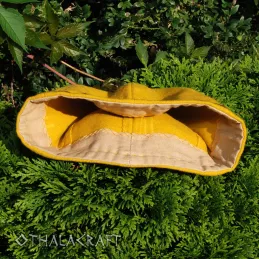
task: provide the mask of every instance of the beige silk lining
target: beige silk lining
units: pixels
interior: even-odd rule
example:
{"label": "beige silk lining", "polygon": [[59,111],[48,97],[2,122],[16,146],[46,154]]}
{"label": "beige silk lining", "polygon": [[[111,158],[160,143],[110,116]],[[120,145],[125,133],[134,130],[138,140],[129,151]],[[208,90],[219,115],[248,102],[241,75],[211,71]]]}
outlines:
{"label": "beige silk lining", "polygon": [[[243,139],[244,138],[241,124],[226,114],[210,106],[205,106],[222,116],[218,123],[212,150],[210,155],[203,151],[191,145],[186,141],[182,140],[175,136],[168,134],[154,134],[118,133],[107,129],[103,129],[93,133],[61,149],[51,147],[51,140],[48,135],[44,121],[45,115],[45,101],[57,98],[57,96],[30,101],[26,106],[22,112],[18,126],[20,133],[28,144],[36,147],[40,150],[64,159],[64,158],[81,159],[88,161],[103,161],[106,163],[125,164],[131,166],[159,167],[160,165],[204,171],[216,171],[231,168],[235,162]],[[121,104],[122,112],[118,109],[119,105],[115,105],[119,112],[124,114],[130,112],[131,117],[140,116],[140,111],[142,116],[153,113],[159,114],[174,108],[181,106],[190,106],[201,107],[206,105],[194,104],[128,104]],[[98,107],[103,106],[109,102],[93,101]]]}

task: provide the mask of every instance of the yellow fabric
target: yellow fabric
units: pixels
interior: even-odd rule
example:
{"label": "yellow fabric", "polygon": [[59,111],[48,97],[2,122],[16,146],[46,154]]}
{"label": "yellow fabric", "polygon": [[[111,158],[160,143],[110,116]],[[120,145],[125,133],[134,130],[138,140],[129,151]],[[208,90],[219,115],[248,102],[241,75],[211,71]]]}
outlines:
{"label": "yellow fabric", "polygon": [[212,112],[211,110],[207,109],[203,109],[202,114],[202,116],[200,116],[200,111],[199,109],[194,107],[186,113],[186,107],[181,107],[176,114],[172,109],[169,113],[175,118],[179,120],[195,132],[200,136],[201,136],[204,141],[209,149],[211,150],[213,141],[215,137],[215,133],[217,129],[217,124],[220,116],[219,115]]}
{"label": "yellow fabric", "polygon": [[[163,164],[162,160],[157,164],[151,166],[163,168],[167,168],[204,175],[217,175],[233,171],[237,165],[244,148],[246,140],[246,127],[243,120],[213,99],[203,94],[188,88],[152,89],[140,84],[130,83],[112,93],[81,85],[69,86],[53,91],[36,95],[27,99],[20,112],[17,119],[17,133],[23,144],[35,152],[42,155],[53,159],[110,164],[105,160],[93,160],[67,155],[66,157],[59,155],[59,152],[68,147],[74,148],[81,140],[108,129],[112,134],[116,134],[122,138],[128,134],[139,136],[161,136],[161,140],[171,136],[176,138],[185,145],[190,146],[196,153],[203,152],[207,157],[211,156],[215,161],[215,169],[219,159],[222,163],[222,169],[210,171],[209,169],[199,170],[187,167],[182,167]],[[46,138],[37,144],[37,130],[28,133],[23,129],[34,121],[28,118],[34,109],[39,109],[42,123],[38,125]],[[232,153],[228,155],[226,150],[221,150],[224,145],[225,138],[233,144]],[[134,167],[148,167],[149,163],[133,165],[115,161],[114,165]],[[236,135],[238,139],[236,145],[231,132],[231,127],[235,128]],[[132,142],[130,141],[128,148],[116,151],[116,155],[126,150],[131,151]],[[157,153],[162,148],[170,154],[166,146],[161,147],[157,144],[153,144],[158,146]],[[143,150],[140,156],[145,157],[145,145]],[[105,143],[98,143],[98,147],[107,145]],[[47,150],[55,150],[55,155]],[[181,159],[180,153],[177,159]],[[227,164],[232,164],[227,168]]]}
{"label": "yellow fabric", "polygon": [[45,120],[46,129],[52,141],[52,146],[58,146],[59,141],[63,134],[71,124],[79,118],[86,114],[90,111],[94,111],[95,107],[92,103],[89,103],[87,107],[85,107],[85,102],[79,99],[77,100],[71,105],[71,100],[64,98],[60,98],[51,100],[45,102],[46,109],[46,113]]}
{"label": "yellow fabric", "polygon": [[[205,143],[201,137],[189,128],[183,124],[173,118],[167,114],[163,114],[152,117],[132,118],[116,116],[107,112],[98,109],[98,111],[91,113],[87,116],[83,117],[82,119],[77,121],[70,126],[62,138],[57,146],[60,148],[74,143],[85,136],[89,135],[99,130],[106,128],[119,133],[120,132],[129,133],[133,132],[137,134],[151,134],[155,133],[166,134],[171,134],[176,136],[184,140],[188,139],[189,143],[207,152],[207,147]],[[52,129],[48,129],[48,134],[52,140],[56,133],[55,128],[50,128]],[[44,119],[50,121],[48,115]],[[100,116],[103,120],[99,121]],[[91,127],[87,126],[91,124]]]}

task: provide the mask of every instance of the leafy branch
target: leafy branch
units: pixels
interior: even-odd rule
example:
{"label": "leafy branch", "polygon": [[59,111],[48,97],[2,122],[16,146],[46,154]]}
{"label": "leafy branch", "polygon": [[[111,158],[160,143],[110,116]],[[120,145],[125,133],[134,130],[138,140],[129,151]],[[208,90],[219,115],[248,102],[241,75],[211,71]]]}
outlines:
{"label": "leafy branch", "polygon": [[77,72],[89,77],[96,80],[100,82],[105,82],[105,80],[99,78],[83,71],[78,69],[67,63],[61,60],[60,62],[66,66],[72,69]]}
{"label": "leafy branch", "polygon": [[[76,68],[69,64],[64,61],[61,60],[60,62],[66,66],[72,69],[77,72],[87,76],[91,78],[101,82],[103,83],[106,81],[104,80],[99,78]],[[43,66],[52,72],[69,83],[73,85],[77,84],[76,83],[63,75],[63,74],[60,73],[52,67],[47,64],[44,63]],[[29,54],[28,56],[27,54],[27,58],[34,60],[34,56]]]}
{"label": "leafy branch", "polygon": [[[141,62],[144,66],[146,68],[147,68],[149,60],[148,47],[140,40],[139,40],[135,47],[136,52],[137,56]],[[156,53],[156,57],[154,63],[158,62],[158,61],[167,57],[168,53],[164,51],[159,51]]]}
{"label": "leafy branch", "polygon": [[180,48],[181,51],[183,55],[188,57],[192,59],[203,58],[205,58],[208,54],[209,51],[211,47],[209,46],[204,46],[197,48],[195,48],[195,44],[193,39],[189,33],[186,33],[185,36],[185,45]]}
{"label": "leafy branch", "polygon": [[[71,84],[73,85],[77,84],[75,82],[69,79],[62,74],[60,73],[50,66],[44,63],[43,65],[42,63],[43,66],[49,70],[54,73],[58,76],[66,81]],[[34,58],[34,56],[32,55],[27,55],[27,57],[33,60]]]}
{"label": "leafy branch", "polygon": [[67,41],[67,39],[75,37],[81,34],[92,22],[87,22],[74,24],[70,24],[60,29],[60,25],[59,18],[47,0],[44,0],[41,6],[43,12],[44,20],[43,22],[37,17],[26,15],[22,15],[19,11],[14,8],[7,8],[2,5],[2,2],[13,4],[22,4],[36,2],[36,0],[3,0],[0,4],[0,43],[7,42],[9,51],[22,72],[23,52],[27,52],[27,45],[39,49],[45,49],[49,51],[51,64],[56,63],[64,54],[71,57],[74,57],[85,54],[82,51]]}

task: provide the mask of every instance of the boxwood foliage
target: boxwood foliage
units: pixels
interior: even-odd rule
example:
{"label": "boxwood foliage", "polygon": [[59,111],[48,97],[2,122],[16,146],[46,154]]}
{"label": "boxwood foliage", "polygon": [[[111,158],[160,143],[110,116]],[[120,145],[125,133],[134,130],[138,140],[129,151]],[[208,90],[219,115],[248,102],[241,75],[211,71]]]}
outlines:
{"label": "boxwood foliage", "polygon": [[[258,86],[259,60],[253,60],[247,56],[240,64],[228,64],[216,58],[211,64],[201,61],[194,63],[184,59],[180,60],[171,56],[141,70],[132,71],[124,76],[125,80],[139,82],[154,87],[162,87],[185,86],[193,88],[213,97],[244,118],[249,129],[248,142],[240,164],[234,172],[219,177],[204,177],[163,169],[129,169],[95,164],[62,162],[39,157],[24,148],[18,140],[15,133],[15,122],[16,112],[1,101],[0,109],[0,232],[2,247],[2,256],[9,258],[118,258],[225,258],[259,258],[259,206],[258,202],[259,176],[259,144],[258,117],[259,111]],[[117,244],[114,236],[107,242],[107,235],[117,235]],[[21,243],[28,239],[24,245],[18,245],[17,240]],[[42,240],[47,238],[47,243]]]}

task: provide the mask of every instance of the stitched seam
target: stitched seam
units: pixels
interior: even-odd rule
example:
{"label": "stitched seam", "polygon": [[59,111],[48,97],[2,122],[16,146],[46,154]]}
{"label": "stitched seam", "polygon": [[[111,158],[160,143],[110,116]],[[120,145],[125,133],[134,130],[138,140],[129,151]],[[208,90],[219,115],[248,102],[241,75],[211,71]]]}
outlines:
{"label": "stitched seam", "polygon": [[86,136],[84,136],[72,143],[65,146],[66,147],[59,148],[61,149],[74,144],[79,141],[81,141],[101,132],[108,132],[113,134],[114,135],[125,135],[132,136],[133,134],[136,135],[140,136],[144,136],[148,138],[150,138],[154,137],[154,134],[157,136],[158,135],[168,138],[175,137],[179,140],[184,143],[188,143],[191,147],[204,151],[203,150],[193,145],[187,141],[180,138],[175,135],[171,134],[157,133],[149,134],[143,134],[125,133],[120,133],[113,131],[109,129],[100,129]]}
{"label": "stitched seam", "polygon": [[[131,159],[132,145],[132,141],[133,135],[131,132],[130,141],[130,147],[129,154],[130,154],[129,159],[129,163],[131,166]],[[131,124],[132,125],[131,129],[132,128],[131,130],[133,130],[133,120]]]}
{"label": "stitched seam", "polygon": [[[131,129],[130,144],[130,148],[129,153],[130,151],[129,155],[130,153],[129,158],[129,165],[131,165],[131,160],[132,146],[133,131],[133,122],[134,122],[132,118],[131,121]],[[134,104],[133,94],[133,91],[132,82],[130,86],[131,92],[131,97],[133,101]]]}
{"label": "stitched seam", "polygon": [[71,127],[70,134],[69,133],[70,137],[70,141],[72,144],[72,134],[73,128],[75,124],[74,123]]}
{"label": "stitched seam", "polygon": [[[144,157],[158,157],[167,158],[179,161],[184,161],[185,163],[189,163],[193,164],[193,161],[189,162],[183,159],[176,158],[172,156],[155,155],[147,155],[131,154],[131,155],[128,153],[123,154],[126,156]],[[91,153],[104,153],[113,154],[117,155],[117,154],[121,155],[123,153],[121,152],[114,152],[98,150],[90,150],[86,152]]]}
{"label": "stitched seam", "polygon": [[214,139],[211,145],[212,151],[211,149],[211,153],[215,151],[215,147],[218,142],[218,137],[219,139],[218,135],[220,120],[220,118],[218,118],[216,122],[216,128],[213,135]]}
{"label": "stitched seam", "polygon": [[196,133],[196,135],[197,141],[196,146],[199,147],[200,141],[199,135]]}
{"label": "stitched seam", "polygon": [[[161,156],[153,155],[141,155],[133,154],[130,156],[140,157],[150,157],[165,158],[172,159],[174,161],[180,161],[186,163],[184,164],[188,164],[193,165],[193,163],[192,161],[188,162],[189,161],[184,160],[169,156],[165,156],[159,155]],[[121,156],[121,152],[116,152],[104,151],[96,150],[98,151],[92,150],[90,151],[86,151],[89,153],[101,153],[116,154],[114,155],[120,154]],[[207,168],[214,168],[220,166],[220,167],[223,165],[216,163],[214,164],[216,165],[208,166],[210,165],[203,166],[205,165],[200,165]],[[131,155],[128,153],[126,153],[125,156],[129,156]]]}

